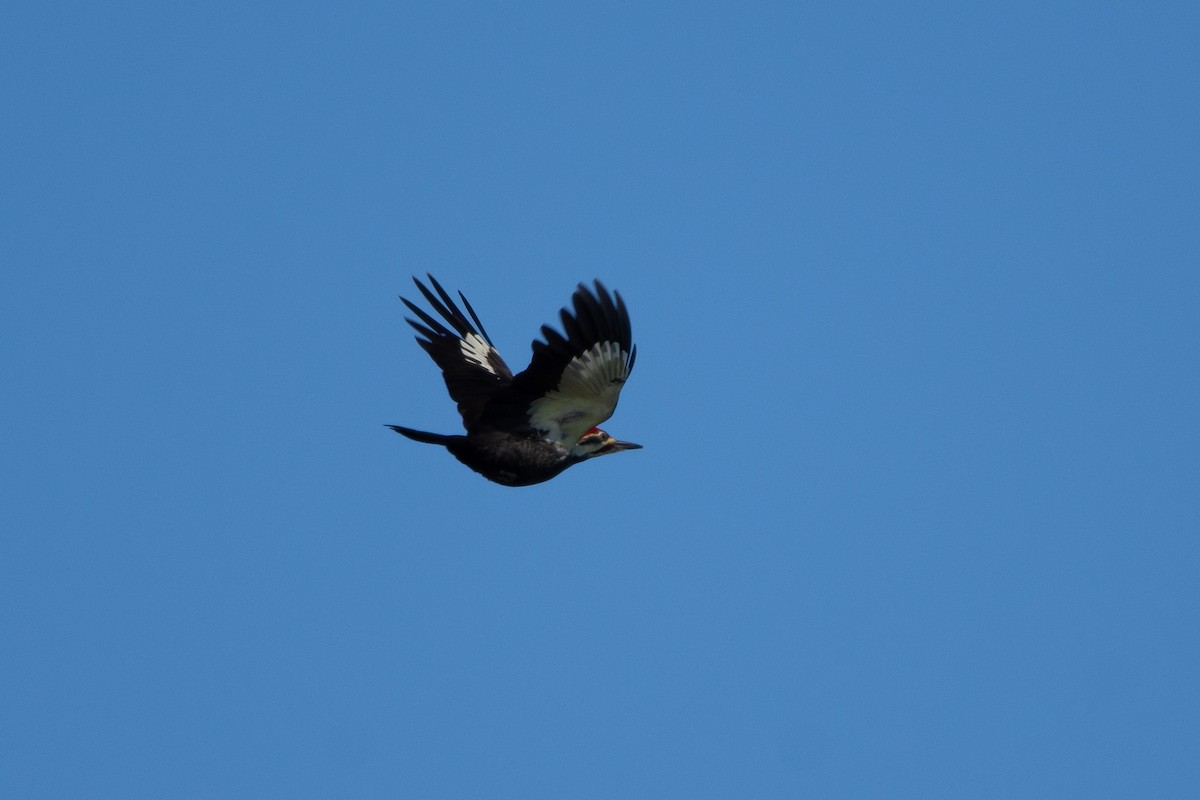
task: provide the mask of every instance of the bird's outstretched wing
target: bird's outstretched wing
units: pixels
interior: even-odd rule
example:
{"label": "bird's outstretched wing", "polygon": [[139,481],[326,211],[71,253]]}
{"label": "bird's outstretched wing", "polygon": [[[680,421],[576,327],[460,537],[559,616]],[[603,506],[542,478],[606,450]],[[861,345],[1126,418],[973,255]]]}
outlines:
{"label": "bird's outstretched wing", "polygon": [[419,320],[406,319],[419,335],[417,341],[433,359],[442,371],[450,395],[457,404],[465,427],[469,429],[479,419],[486,405],[496,392],[509,384],[514,376],[496,350],[478,317],[462,292],[458,294],[471,319],[466,317],[446,291],[431,275],[426,275],[436,294],[414,277],[414,282],[428,303],[445,320],[444,324],[405,298],[400,298]]}
{"label": "bird's outstretched wing", "polygon": [[581,283],[573,295],[573,313],[564,308],[561,312],[563,335],[546,325],[540,331],[545,340],[532,342],[533,355],[530,365],[513,378],[512,385],[503,391],[485,414],[485,419],[503,414],[511,421],[518,416],[540,436],[571,449],[586,432],[611,416],[617,404],[621,390],[632,369],[636,355],[628,312],[619,293],[611,294],[598,280],[593,290]]}

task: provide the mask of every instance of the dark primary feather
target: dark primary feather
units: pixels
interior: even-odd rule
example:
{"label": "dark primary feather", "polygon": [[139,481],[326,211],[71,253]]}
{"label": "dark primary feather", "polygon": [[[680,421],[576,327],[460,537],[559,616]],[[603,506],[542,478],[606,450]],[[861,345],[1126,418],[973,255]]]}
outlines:
{"label": "dark primary feather", "polygon": [[573,314],[564,307],[560,315],[565,337],[549,326],[543,326],[541,331],[544,342],[536,340],[532,343],[533,355],[530,365],[513,379],[513,389],[534,398],[539,397],[554,388],[567,365],[572,359],[583,354],[599,343],[609,341],[616,342],[625,353],[629,354],[627,370],[632,370],[637,348],[632,343],[631,326],[627,310],[619,292],[610,294],[600,281],[595,280],[595,293],[581,282],[573,295]]}
{"label": "dark primary feather", "polygon": [[[532,435],[539,434],[530,427],[529,413],[530,404],[556,388],[570,362],[603,342],[615,342],[627,356],[626,372],[632,369],[636,354],[628,312],[619,293],[611,293],[596,279],[594,291],[581,282],[572,297],[573,313],[565,308],[561,311],[560,318],[565,336],[547,325],[541,327],[543,340],[532,341],[533,354],[529,367],[512,378],[511,384],[498,391],[486,408],[481,421],[486,425],[507,429],[521,427]],[[610,407],[605,414],[592,415],[586,427],[598,425],[613,413]]]}
{"label": "dark primary feather", "polygon": [[[419,334],[417,341],[441,368],[449,394],[457,404],[467,430],[480,418],[487,403],[495,393],[511,382],[512,373],[499,355],[471,305],[460,292],[460,297],[470,316],[470,320],[432,275],[427,275],[437,295],[414,277],[413,281],[432,308],[445,320],[445,324],[405,298],[400,298],[421,322],[408,318],[408,322]],[[463,353],[463,340],[476,337],[487,345],[484,363],[477,363]]]}

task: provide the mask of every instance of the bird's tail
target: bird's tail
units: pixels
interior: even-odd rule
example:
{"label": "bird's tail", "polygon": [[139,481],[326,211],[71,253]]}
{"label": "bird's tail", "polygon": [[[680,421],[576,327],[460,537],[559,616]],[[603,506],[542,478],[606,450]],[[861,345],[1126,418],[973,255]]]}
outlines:
{"label": "bird's tail", "polygon": [[387,427],[404,436],[419,442],[446,446],[452,441],[460,437],[421,431],[395,425],[388,425]]}

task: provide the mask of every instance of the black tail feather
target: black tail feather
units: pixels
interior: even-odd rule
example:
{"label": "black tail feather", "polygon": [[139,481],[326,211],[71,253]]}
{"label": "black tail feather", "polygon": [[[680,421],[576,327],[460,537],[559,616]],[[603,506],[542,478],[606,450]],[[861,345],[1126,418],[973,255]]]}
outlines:
{"label": "black tail feather", "polygon": [[460,436],[453,436],[421,431],[396,425],[385,426],[404,436],[419,442],[446,446],[456,439],[463,438]]}

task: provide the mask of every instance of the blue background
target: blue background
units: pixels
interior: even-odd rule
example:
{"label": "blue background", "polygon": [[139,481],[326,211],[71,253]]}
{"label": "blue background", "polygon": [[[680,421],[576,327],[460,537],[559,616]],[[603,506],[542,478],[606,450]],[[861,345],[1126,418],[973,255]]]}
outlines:
{"label": "blue background", "polygon": [[[1195,3],[439,3],[18,4],[3,11],[0,323],[3,497],[0,507],[0,796],[15,798],[261,798],[1200,797],[1200,432],[1196,416],[1200,375],[1200,14]],[[599,277],[628,300],[640,357],[609,431],[646,449],[584,464],[541,486],[513,490],[486,483],[440,450],[396,437],[385,422],[453,433],[459,424],[434,365],[413,341],[397,297],[425,270],[466,293],[515,370],[579,281]]]}

